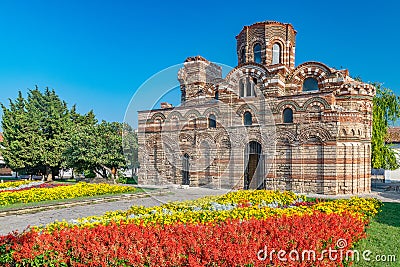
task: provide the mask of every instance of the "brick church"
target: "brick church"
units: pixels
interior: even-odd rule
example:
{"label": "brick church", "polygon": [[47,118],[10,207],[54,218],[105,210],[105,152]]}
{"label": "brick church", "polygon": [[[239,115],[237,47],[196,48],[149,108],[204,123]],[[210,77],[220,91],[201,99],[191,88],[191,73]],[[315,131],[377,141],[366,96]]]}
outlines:
{"label": "brick church", "polygon": [[348,70],[337,70],[319,62],[307,62],[295,67],[296,32],[291,24],[269,21],[265,21],[244,27],[236,37],[238,65],[222,78],[222,68],[200,56],[187,58],[178,74],[181,92],[181,105],[174,107],[167,103],[162,103],[161,108],[138,112],[139,160],[141,164],[139,172],[139,184],[173,184],[216,188],[257,189],[263,188],[327,194],[354,194],[370,192],[371,180],[371,167],[372,99],[375,94],[375,87],[350,78]]}

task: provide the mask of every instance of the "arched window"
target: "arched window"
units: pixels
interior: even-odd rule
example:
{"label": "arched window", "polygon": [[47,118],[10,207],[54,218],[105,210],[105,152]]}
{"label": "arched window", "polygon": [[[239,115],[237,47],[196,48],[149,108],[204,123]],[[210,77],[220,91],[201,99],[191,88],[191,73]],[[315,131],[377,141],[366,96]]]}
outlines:
{"label": "arched window", "polygon": [[245,48],[242,48],[241,52],[240,53],[240,62],[241,64],[245,63],[246,59],[246,55]]}
{"label": "arched window", "polygon": [[155,118],[155,122],[157,130],[160,131],[162,130],[162,123],[161,119],[157,118],[156,120]]}
{"label": "arched window", "polygon": [[257,63],[261,63],[261,45],[259,44],[255,44],[253,50],[254,58],[254,62]]}
{"label": "arched window", "polygon": [[255,84],[254,80],[249,78],[250,77],[248,77],[241,79],[239,82],[239,96],[241,97],[245,97],[256,96],[255,91]]}
{"label": "arched window", "polygon": [[248,111],[246,111],[243,115],[243,122],[245,126],[249,126],[252,125],[252,114]]}
{"label": "arched window", "polygon": [[252,96],[252,87],[253,87],[251,82],[250,82],[248,78],[246,78],[246,96]]}
{"label": "arched window", "polygon": [[281,48],[279,44],[277,43],[275,43],[272,48],[272,64],[277,64],[281,63],[280,57],[281,59]]}
{"label": "arched window", "polygon": [[189,158],[190,158],[188,154],[186,153],[185,153],[182,160],[182,184],[185,185],[189,185],[190,183],[190,167]]}
{"label": "arched window", "polygon": [[199,183],[199,185],[206,185],[210,183],[212,178],[210,174],[211,174],[211,163],[210,150],[210,146],[207,141],[202,141],[200,145],[200,149],[202,153],[202,155],[204,159],[204,164],[203,168],[205,177],[203,178],[204,179],[200,178]]}
{"label": "arched window", "polygon": [[285,108],[283,112],[283,122],[286,123],[293,123],[293,113],[292,109],[288,108]]}
{"label": "arched window", "polygon": [[240,97],[244,97],[244,82],[245,81],[241,80],[239,82],[239,95]]}
{"label": "arched window", "polygon": [[216,118],[214,114],[211,114],[210,116],[209,114],[208,123],[209,128],[216,128]]}
{"label": "arched window", "polygon": [[310,78],[306,78],[303,83],[303,91],[314,91],[319,89],[318,86],[318,81],[314,78],[308,77]]}
{"label": "arched window", "polygon": [[179,129],[179,118],[176,116],[171,117],[168,121],[168,124],[167,125],[169,126],[170,130],[175,130]]}
{"label": "arched window", "polygon": [[174,129],[177,130],[179,129],[179,119],[176,117],[174,120]]}

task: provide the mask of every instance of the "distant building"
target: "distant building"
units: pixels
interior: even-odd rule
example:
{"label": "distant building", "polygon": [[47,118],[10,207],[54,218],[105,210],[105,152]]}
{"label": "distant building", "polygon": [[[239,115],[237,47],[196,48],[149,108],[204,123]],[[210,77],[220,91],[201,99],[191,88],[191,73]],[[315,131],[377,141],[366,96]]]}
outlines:
{"label": "distant building", "polygon": [[[386,143],[391,145],[391,147],[396,153],[397,162],[400,163],[400,127],[390,127],[388,130],[388,134],[386,138]],[[384,173],[385,180],[386,182],[391,181],[400,181],[400,168],[399,168],[395,170],[385,170]]]}
{"label": "distant building", "polygon": [[139,184],[178,184],[196,186],[254,189],[258,188],[277,189],[328,194],[353,194],[371,192],[371,154],[372,100],[376,89],[371,85],[354,80],[350,76],[348,70],[337,70],[319,62],[306,62],[295,67],[296,32],[291,24],[269,21],[246,25],[236,37],[238,65],[223,78],[221,67],[200,56],[187,58],[178,74],[181,90],[181,105],[175,108],[163,102],[161,109],[139,111],[138,118],[139,163]]}
{"label": "distant building", "polygon": [[[1,154],[1,150],[0,153],[0,176],[11,176],[12,174],[12,170],[6,166],[4,159]],[[3,141],[3,135],[4,134],[0,133],[0,148]]]}
{"label": "distant building", "polygon": [[392,144],[392,148],[396,149],[400,149],[400,127],[391,127],[389,128],[388,129],[388,133],[386,138],[385,141],[388,144]]}

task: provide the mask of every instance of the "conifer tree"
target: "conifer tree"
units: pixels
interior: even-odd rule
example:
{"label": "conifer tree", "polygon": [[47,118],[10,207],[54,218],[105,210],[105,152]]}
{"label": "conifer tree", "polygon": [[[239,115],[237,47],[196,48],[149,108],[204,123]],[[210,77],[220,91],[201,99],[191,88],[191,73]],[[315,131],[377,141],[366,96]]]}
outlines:
{"label": "conifer tree", "polygon": [[3,111],[2,124],[4,140],[3,140],[1,153],[7,165],[16,172],[24,171],[28,174],[35,174],[40,168],[39,164],[40,160],[40,150],[37,149],[40,145],[41,140],[35,130],[35,123],[33,118],[28,113],[26,107],[27,104],[20,91],[16,100],[15,101],[9,100],[9,108],[6,108],[5,105],[1,104]]}

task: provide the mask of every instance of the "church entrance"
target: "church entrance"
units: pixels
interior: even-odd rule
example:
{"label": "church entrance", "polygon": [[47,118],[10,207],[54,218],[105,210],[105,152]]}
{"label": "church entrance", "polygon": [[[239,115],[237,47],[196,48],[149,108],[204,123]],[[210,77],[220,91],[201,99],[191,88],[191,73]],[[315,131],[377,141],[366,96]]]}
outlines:
{"label": "church entrance", "polygon": [[183,157],[182,164],[182,185],[189,185],[190,183],[189,163],[189,156],[186,152]]}
{"label": "church entrance", "polygon": [[244,181],[244,189],[259,189],[263,188],[263,162],[264,160],[262,154],[261,144],[255,141],[251,141],[246,145],[244,161],[245,161]]}

